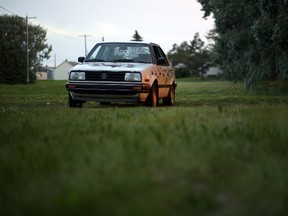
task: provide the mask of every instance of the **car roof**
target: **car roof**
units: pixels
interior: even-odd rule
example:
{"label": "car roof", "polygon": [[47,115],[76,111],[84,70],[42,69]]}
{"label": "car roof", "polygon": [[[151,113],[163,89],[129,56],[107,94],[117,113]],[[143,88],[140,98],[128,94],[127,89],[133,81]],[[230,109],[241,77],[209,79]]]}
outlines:
{"label": "car roof", "polygon": [[110,41],[106,42],[99,42],[96,44],[113,44],[117,43],[122,44],[120,43],[125,44],[142,44],[153,45],[160,46],[157,44],[152,42],[136,41]]}

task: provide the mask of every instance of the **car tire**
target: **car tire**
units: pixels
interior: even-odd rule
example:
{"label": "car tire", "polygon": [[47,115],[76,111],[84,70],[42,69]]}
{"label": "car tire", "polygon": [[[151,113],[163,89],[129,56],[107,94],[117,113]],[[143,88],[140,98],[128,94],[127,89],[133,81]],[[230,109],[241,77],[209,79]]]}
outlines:
{"label": "car tire", "polygon": [[150,92],[146,101],[147,106],[153,107],[157,107],[158,103],[158,94],[157,85],[154,83],[151,88],[150,91]]}
{"label": "car tire", "polygon": [[68,104],[70,108],[82,108],[83,106],[83,102],[81,101],[73,100],[71,95],[69,91],[68,93]]}
{"label": "car tire", "polygon": [[175,87],[173,86],[171,86],[169,92],[168,97],[164,98],[163,99],[163,105],[166,106],[173,106],[175,102]]}

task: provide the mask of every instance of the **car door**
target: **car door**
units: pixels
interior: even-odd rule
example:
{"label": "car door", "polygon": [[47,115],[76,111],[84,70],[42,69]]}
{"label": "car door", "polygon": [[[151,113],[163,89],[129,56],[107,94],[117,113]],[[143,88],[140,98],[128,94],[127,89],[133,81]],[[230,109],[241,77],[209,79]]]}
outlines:
{"label": "car door", "polygon": [[162,49],[158,46],[154,46],[153,48],[157,62],[157,71],[158,75],[157,76],[158,82],[158,86],[159,98],[165,97],[168,95],[169,91],[169,87],[168,83],[170,79],[169,78],[169,74],[171,73],[168,60],[165,54]]}

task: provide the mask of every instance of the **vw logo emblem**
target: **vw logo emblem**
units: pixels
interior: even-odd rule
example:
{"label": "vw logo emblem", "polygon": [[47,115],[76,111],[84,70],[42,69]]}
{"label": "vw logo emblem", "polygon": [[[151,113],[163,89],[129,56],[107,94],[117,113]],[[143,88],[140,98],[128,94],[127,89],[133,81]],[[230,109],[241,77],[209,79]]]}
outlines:
{"label": "vw logo emblem", "polygon": [[107,74],[106,73],[102,73],[101,76],[101,77],[103,80],[107,79]]}

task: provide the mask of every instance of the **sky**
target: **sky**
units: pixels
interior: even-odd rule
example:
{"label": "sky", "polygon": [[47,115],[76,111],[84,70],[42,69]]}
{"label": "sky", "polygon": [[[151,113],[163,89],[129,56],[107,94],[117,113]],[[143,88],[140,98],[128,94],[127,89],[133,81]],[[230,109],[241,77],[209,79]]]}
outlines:
{"label": "sky", "polygon": [[24,17],[30,17],[29,23],[35,25],[39,25],[47,30],[47,43],[52,46],[53,50],[50,54],[50,59],[43,62],[44,65],[53,66],[58,65],[67,59],[69,61],[77,61],[78,57],[85,55],[85,42],[84,35],[86,35],[86,44],[88,52],[97,42],[106,41],[130,41],[136,30],[143,37],[144,41],[157,43],[161,46],[165,53],[172,49],[173,44],[180,44],[184,41],[192,41],[195,33],[199,32],[201,39],[205,41],[205,37],[214,24],[213,18],[203,19],[203,11],[201,11],[202,6],[195,0],[179,0],[175,1],[161,0],[89,0],[81,0],[77,1],[65,0],[0,0],[0,14],[16,15]]}

